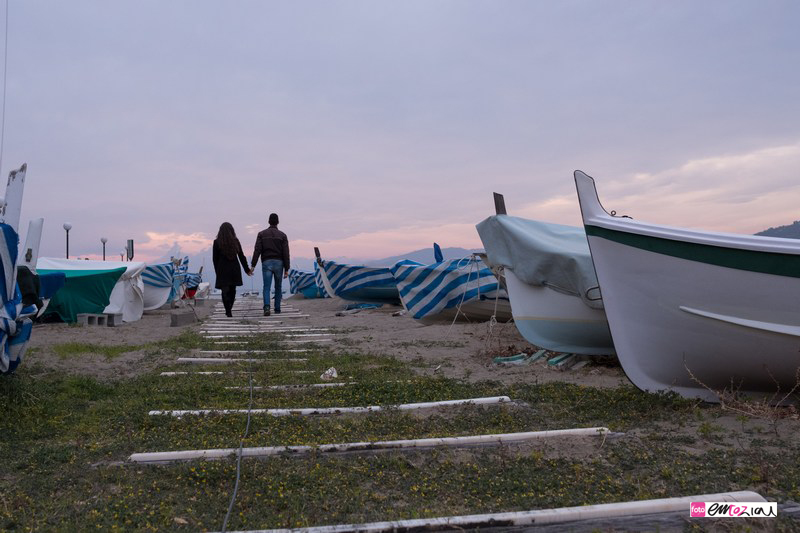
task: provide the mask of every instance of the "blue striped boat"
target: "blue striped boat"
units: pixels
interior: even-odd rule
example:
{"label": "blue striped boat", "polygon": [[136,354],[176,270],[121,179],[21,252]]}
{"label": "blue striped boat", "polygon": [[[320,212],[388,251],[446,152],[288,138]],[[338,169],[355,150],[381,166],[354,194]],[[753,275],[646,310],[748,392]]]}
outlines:
{"label": "blue striped boat", "polygon": [[482,321],[489,320],[494,316],[497,321],[506,322],[511,318],[511,310],[507,295],[490,269],[475,256],[455,260],[441,261],[428,265],[408,260],[398,262],[391,268],[403,305],[412,317],[425,323],[457,319],[469,321]]}
{"label": "blue striped boat", "polygon": [[175,274],[175,268],[172,262],[147,265],[141,275],[144,283],[143,302],[145,311],[156,309],[169,302],[173,293],[173,286]]}
{"label": "blue striped boat", "polygon": [[11,225],[0,223],[0,297],[3,305],[0,309],[0,374],[8,374],[13,372],[21,362],[25,353],[32,330],[32,320],[24,315],[35,315],[37,309],[25,309],[23,314],[22,296],[16,282],[19,238],[17,233]]}
{"label": "blue striped boat", "polygon": [[331,261],[321,261],[320,274],[327,292],[346,300],[367,303],[385,303],[400,305],[400,299],[396,283],[388,267],[372,267],[341,264]]}
{"label": "blue striped boat", "polygon": [[306,298],[312,299],[325,297],[324,290],[320,290],[316,278],[316,272],[307,272],[294,269],[290,269],[288,274],[290,294],[295,294],[300,293]]}
{"label": "blue striped boat", "polygon": [[319,264],[315,260],[314,265],[314,274],[315,280],[317,287],[323,298],[330,298],[331,296],[326,289]]}

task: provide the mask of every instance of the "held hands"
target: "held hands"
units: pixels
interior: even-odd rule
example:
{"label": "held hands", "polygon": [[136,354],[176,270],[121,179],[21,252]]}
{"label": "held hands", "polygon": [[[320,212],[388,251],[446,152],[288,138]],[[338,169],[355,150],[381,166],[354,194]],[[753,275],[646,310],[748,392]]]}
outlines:
{"label": "held hands", "polygon": [[283,276],[284,279],[288,278],[288,271],[284,271]]}
{"label": "held hands", "polygon": [[246,272],[248,276],[253,276],[254,270],[253,268],[250,269],[246,271]]}

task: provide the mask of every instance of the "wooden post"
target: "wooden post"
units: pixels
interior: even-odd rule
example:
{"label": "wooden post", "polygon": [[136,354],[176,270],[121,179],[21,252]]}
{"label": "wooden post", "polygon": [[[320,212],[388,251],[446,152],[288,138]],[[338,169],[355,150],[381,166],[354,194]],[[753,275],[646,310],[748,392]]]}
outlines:
{"label": "wooden post", "polygon": [[503,195],[495,192],[493,193],[496,213],[498,215],[507,214]]}

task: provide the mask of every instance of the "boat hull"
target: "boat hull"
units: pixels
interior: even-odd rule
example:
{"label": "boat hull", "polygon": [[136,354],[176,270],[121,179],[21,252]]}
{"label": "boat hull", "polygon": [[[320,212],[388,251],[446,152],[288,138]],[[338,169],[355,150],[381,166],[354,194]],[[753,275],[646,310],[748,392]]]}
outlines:
{"label": "boat hull", "polygon": [[800,243],[784,239],[694,232],[611,217],[600,207],[592,179],[576,171],[576,178],[586,230],[611,332],[621,365],[633,384],[646,391],[674,391],[686,397],[718,402],[722,390],[771,397],[777,402],[797,384],[800,361],[800,268]]}
{"label": "boat hull", "polygon": [[508,300],[504,298],[497,299],[496,303],[494,299],[487,298],[464,302],[459,309],[453,308],[446,309],[437,314],[417,319],[421,324],[430,325],[452,322],[485,322],[490,320],[494,316],[496,321],[500,323],[508,323],[512,318],[512,311]]}
{"label": "boat hull", "polygon": [[520,280],[511,270],[505,269],[504,274],[514,320],[519,331],[528,342],[551,351],[589,355],[613,355],[615,351],[605,312],[601,309],[590,308],[578,297],[558,292],[545,286],[532,286]]}
{"label": "boat hull", "polygon": [[324,288],[327,294],[349,301],[360,303],[388,304],[397,305],[401,304],[397,287],[388,268],[341,265],[329,261],[322,264],[319,268],[318,272]]}

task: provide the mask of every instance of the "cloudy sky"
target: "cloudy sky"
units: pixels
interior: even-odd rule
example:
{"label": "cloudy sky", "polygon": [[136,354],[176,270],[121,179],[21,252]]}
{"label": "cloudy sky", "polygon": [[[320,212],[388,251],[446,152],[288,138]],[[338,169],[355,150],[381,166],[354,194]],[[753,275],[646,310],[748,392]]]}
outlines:
{"label": "cloudy sky", "polygon": [[793,0],[590,0],[253,1],[237,0],[9,0],[7,70],[2,175],[28,162],[23,220],[45,217],[41,256],[64,255],[64,222],[70,222],[70,255],[99,256],[102,236],[109,238],[108,255],[118,255],[128,237],[135,239],[138,260],[161,258],[176,242],[185,253],[198,254],[208,247],[222,221],[232,221],[247,252],[270,212],[278,212],[295,256],[310,257],[315,244],[327,255],[374,259],[424,247],[435,240],[444,246],[481,247],[473,225],[493,213],[492,191],[504,192],[510,214],[575,225],[581,224],[571,173],[578,168],[595,177],[604,206],[646,221],[747,234],[800,219],[800,33],[800,2]]}

